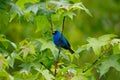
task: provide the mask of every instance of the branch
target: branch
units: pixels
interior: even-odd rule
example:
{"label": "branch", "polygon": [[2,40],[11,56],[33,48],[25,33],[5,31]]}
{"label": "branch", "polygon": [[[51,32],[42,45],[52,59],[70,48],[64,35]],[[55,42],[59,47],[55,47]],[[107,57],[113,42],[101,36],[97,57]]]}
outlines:
{"label": "branch", "polygon": [[61,48],[59,48],[58,55],[54,63],[56,64],[54,64],[55,66],[54,76],[56,76],[57,72],[58,65],[57,67],[57,65],[59,60],[59,56],[60,54]]}
{"label": "branch", "polygon": [[96,64],[102,56],[99,56],[98,59],[97,59],[93,62],[91,66],[84,70],[83,71],[82,73],[85,73],[86,72]]}
{"label": "branch", "polygon": [[85,73],[86,72],[95,65],[96,65],[97,62],[104,56],[106,52],[103,50],[101,51],[102,55],[101,55],[94,61],[90,67],[82,71],[84,72],[81,73]]}
{"label": "branch", "polygon": [[62,30],[61,34],[63,34],[64,30],[64,26],[65,20],[65,15],[63,18]]}
{"label": "branch", "polygon": [[64,27],[65,17],[65,15],[63,19],[62,30],[60,38],[60,45],[57,58],[55,61],[55,67],[54,76],[56,76],[57,72],[57,68],[58,66],[57,65],[58,63],[61,50],[62,40],[62,35],[64,31]]}
{"label": "branch", "polygon": [[43,65],[46,69],[50,70],[48,71],[53,74],[53,72],[48,68],[46,68],[48,67],[44,64],[42,63],[44,62],[40,62],[42,66]]}
{"label": "branch", "polygon": [[50,28],[52,33],[53,33],[53,24],[51,19],[49,20],[50,24]]}

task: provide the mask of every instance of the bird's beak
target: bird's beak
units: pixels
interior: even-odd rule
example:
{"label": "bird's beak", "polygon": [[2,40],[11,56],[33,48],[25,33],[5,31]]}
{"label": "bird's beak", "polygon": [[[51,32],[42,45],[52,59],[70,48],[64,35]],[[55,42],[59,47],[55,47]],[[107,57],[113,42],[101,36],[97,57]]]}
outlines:
{"label": "bird's beak", "polygon": [[53,36],[55,33],[56,32],[52,32]]}

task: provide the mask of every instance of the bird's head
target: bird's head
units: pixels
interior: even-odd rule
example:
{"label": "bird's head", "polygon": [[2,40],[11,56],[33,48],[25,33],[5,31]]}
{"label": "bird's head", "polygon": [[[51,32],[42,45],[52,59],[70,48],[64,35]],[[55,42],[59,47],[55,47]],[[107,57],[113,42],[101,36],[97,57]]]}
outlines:
{"label": "bird's head", "polygon": [[52,35],[53,34],[54,35],[60,33],[59,31],[53,31]]}

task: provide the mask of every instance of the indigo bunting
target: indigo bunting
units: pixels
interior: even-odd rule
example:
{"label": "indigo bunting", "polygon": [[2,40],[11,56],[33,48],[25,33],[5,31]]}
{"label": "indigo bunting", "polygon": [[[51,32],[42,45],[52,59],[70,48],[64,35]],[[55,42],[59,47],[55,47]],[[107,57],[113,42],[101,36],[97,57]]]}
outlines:
{"label": "indigo bunting", "polygon": [[71,47],[67,39],[62,35],[61,34],[59,31],[55,31],[51,34],[53,34],[53,40],[54,44],[58,47],[61,47],[70,51],[70,53],[74,54],[73,53],[75,52],[71,49]]}

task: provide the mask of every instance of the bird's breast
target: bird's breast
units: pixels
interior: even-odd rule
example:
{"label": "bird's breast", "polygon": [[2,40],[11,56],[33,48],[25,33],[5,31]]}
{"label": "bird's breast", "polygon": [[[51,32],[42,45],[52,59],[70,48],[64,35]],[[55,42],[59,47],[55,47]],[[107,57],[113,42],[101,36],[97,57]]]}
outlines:
{"label": "bird's breast", "polygon": [[54,42],[56,46],[60,46],[60,37],[58,36],[53,36],[53,42]]}

